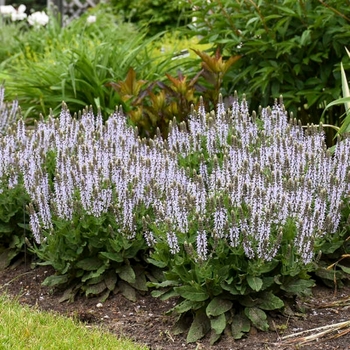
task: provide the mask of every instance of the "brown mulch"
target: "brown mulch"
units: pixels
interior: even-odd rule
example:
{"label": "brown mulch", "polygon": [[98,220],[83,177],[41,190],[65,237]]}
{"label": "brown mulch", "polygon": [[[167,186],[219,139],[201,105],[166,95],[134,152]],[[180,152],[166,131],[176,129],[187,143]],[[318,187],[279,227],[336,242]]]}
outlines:
{"label": "brown mulch", "polygon": [[[175,336],[172,331],[175,319],[164,313],[174,305],[175,301],[161,301],[148,295],[139,295],[138,302],[132,302],[126,299],[120,294],[112,295],[101,305],[98,298],[79,297],[72,303],[58,301],[63,294],[41,285],[45,277],[53,273],[52,269],[46,266],[40,266],[33,269],[22,261],[0,272],[0,293],[6,293],[16,298],[19,302],[44,310],[48,310],[83,321],[87,327],[100,326],[119,336],[126,336],[141,344],[145,344],[152,350],[170,349],[168,350],[189,349],[242,350],[279,349],[288,350],[293,349],[316,350],[350,349],[350,327],[339,330],[301,346],[300,341],[287,345],[285,340],[281,340],[283,336],[327,325],[331,325],[350,320],[350,286],[337,291],[323,286],[316,286],[312,299],[292,301],[291,309],[300,311],[292,313],[289,316],[274,312],[269,320],[271,331],[267,332],[261,332],[253,328],[245,339],[236,341],[226,333],[212,348],[207,337],[193,344],[186,344],[186,338],[183,334]],[[333,303],[341,300],[344,302],[337,306]],[[314,331],[309,334],[319,333]]]}

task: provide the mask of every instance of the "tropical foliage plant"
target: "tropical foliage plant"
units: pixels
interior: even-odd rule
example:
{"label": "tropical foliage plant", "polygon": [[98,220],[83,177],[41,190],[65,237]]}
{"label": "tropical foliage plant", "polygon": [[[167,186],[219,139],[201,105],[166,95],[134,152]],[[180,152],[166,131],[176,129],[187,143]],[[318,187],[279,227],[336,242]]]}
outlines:
{"label": "tropical foliage plant", "polygon": [[232,56],[226,60],[224,60],[218,49],[213,57],[199,50],[193,50],[201,59],[200,65],[196,74],[190,78],[179,71],[176,78],[170,74],[165,73],[167,80],[149,81],[142,79],[138,80],[134,69],[130,68],[124,81],[112,82],[109,85],[118,92],[124,102],[131,121],[137,126],[143,135],[152,136],[159,130],[163,136],[167,136],[169,122],[175,117],[177,122],[187,121],[190,112],[193,105],[198,107],[200,98],[203,96],[208,108],[213,108],[217,105],[223,80],[229,70],[240,58],[240,56]]}

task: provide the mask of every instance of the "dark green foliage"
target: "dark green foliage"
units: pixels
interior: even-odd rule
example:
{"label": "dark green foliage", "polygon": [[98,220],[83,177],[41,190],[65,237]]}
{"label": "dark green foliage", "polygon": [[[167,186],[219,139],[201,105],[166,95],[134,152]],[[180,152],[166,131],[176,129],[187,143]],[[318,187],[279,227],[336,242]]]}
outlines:
{"label": "dark green foliage", "polygon": [[185,24],[187,19],[183,14],[186,11],[190,10],[189,4],[185,1],[152,0],[145,0],[141,1],[137,0],[111,0],[111,4],[115,12],[124,16],[125,20],[135,23],[141,27],[147,27],[149,35],[153,35],[165,30],[171,29]]}
{"label": "dark green foliage", "polygon": [[[350,9],[348,3],[335,0],[325,2],[316,0],[309,1],[281,0],[268,1],[260,0],[231,1],[227,0],[210,2],[194,0],[190,2],[197,10],[188,15],[197,17],[196,21],[186,33],[190,35],[201,35],[203,43],[212,43],[215,47],[220,47],[225,54],[243,56],[235,70],[225,77],[223,95],[230,95],[234,89],[246,93],[252,109],[258,110],[259,105],[266,105],[282,94],[286,107],[305,123],[318,123],[325,105],[341,96],[341,82],[339,63],[347,56],[344,48],[350,41]],[[325,118],[324,122],[337,125],[339,118],[345,110],[340,106],[331,110]],[[348,58],[344,62],[348,67]]]}
{"label": "dark green foliage", "polygon": [[[178,304],[168,312],[179,315],[178,323],[176,327],[177,331],[188,331],[187,342],[195,342],[211,330],[211,343],[217,341],[226,327],[232,327],[234,339],[240,339],[250,328],[250,324],[261,330],[268,330],[266,311],[279,310],[284,307],[284,303],[279,296],[286,295],[292,296],[310,294],[315,283],[307,272],[313,270],[313,265],[306,266],[291,252],[286,260],[285,251],[289,246],[290,240],[286,238],[282,242],[282,251],[271,262],[255,259],[246,260],[242,247],[232,248],[225,241],[216,241],[211,237],[209,250],[214,249],[215,253],[205,263],[198,260],[191,244],[183,243],[185,248],[179,253],[173,256],[169,252],[166,243],[157,244],[149,262],[159,265],[167,265],[163,282],[147,283],[151,287],[157,287],[151,294],[164,300],[174,296],[180,297]],[[193,322],[189,329],[184,326],[192,315]],[[193,239],[192,234],[189,239]]]}
{"label": "dark green foliage", "polygon": [[85,214],[78,210],[71,222],[60,219],[55,219],[55,233],[47,235],[47,239],[38,247],[33,250],[42,260],[42,265],[52,265],[56,271],[56,275],[49,276],[43,283],[48,286],[61,286],[68,288],[62,300],[72,300],[77,293],[83,291],[86,296],[93,295],[100,295],[102,300],[106,299],[111,291],[120,291],[127,298],[134,300],[135,289],[141,291],[147,291],[144,265],[142,265],[142,258],[147,249],[143,236],[139,234],[133,238],[128,238],[125,233],[120,232],[119,228],[113,219],[113,215],[106,214],[100,217],[96,217]]}
{"label": "dark green foliage", "polygon": [[31,240],[31,234],[28,223],[29,219],[27,214],[26,207],[29,202],[29,197],[26,193],[22,185],[18,185],[15,187],[10,189],[6,188],[2,188],[2,193],[0,193],[0,269],[7,267],[15,257],[24,252],[25,248],[25,238],[29,238]]}

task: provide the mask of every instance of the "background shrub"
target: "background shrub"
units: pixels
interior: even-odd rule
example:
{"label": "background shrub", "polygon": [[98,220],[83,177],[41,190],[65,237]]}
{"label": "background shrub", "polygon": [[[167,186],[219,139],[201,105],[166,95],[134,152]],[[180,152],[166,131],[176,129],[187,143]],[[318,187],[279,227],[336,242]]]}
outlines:
{"label": "background shrub", "polygon": [[[162,56],[162,61],[155,63],[149,45],[160,36],[145,39],[145,34],[138,31],[134,25],[125,23],[108,11],[106,7],[101,6],[95,8],[80,18],[71,22],[68,26],[61,28],[53,17],[46,28],[32,28],[25,35],[25,40],[20,40],[13,50],[7,53],[10,57],[1,63],[2,69],[0,79],[6,80],[6,92],[8,100],[13,99],[17,96],[25,117],[31,116],[37,118],[40,112],[46,117],[52,108],[54,114],[59,112],[62,101],[69,103],[72,112],[77,112],[88,105],[98,108],[106,115],[112,113],[121,100],[116,92],[107,86],[108,82],[123,79],[131,66],[142,72],[143,78],[152,79],[158,76],[171,65],[171,61],[166,54]],[[96,23],[87,23],[87,17],[92,14],[96,16]]]}
{"label": "background shrub", "polygon": [[187,1],[148,0],[143,1],[133,0],[130,1],[126,0],[110,0],[115,12],[124,17],[125,20],[136,24],[141,27],[146,27],[149,35],[154,35],[159,32],[177,27],[185,24],[188,20],[184,14],[189,8]]}
{"label": "background shrub", "polygon": [[[282,94],[288,110],[294,112],[303,123],[311,122],[318,123],[325,105],[341,95],[341,84],[339,66],[346,54],[344,46],[348,44],[350,36],[350,10],[348,4],[334,0],[325,2],[316,0],[308,1],[279,0],[269,1],[255,1],[247,0],[238,2],[229,0],[205,2],[196,0],[190,1],[195,11],[188,15],[197,17],[196,22],[192,24],[185,34],[202,36],[202,43],[213,43],[213,49],[220,47],[224,54],[232,55],[239,54],[243,56],[236,70],[227,75],[224,82],[223,95],[228,95],[234,90],[245,92],[252,108],[257,110],[260,104],[265,105]],[[336,125],[344,110],[340,107],[329,111],[323,122]],[[344,62],[348,67],[348,58]]]}

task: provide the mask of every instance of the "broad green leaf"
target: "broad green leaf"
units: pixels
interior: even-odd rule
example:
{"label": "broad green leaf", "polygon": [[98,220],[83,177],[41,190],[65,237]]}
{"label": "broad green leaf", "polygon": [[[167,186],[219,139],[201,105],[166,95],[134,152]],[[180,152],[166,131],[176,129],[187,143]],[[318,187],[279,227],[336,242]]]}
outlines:
{"label": "broad green leaf", "polygon": [[260,299],[261,297],[261,301],[259,303],[259,307],[264,310],[276,310],[281,308],[284,306],[284,302],[270,291],[269,292],[265,292],[261,294]]}
{"label": "broad green leaf", "polygon": [[146,276],[142,273],[137,273],[135,277],[135,282],[130,284],[137,290],[142,291],[148,291]]}
{"label": "broad green leaf", "polygon": [[263,282],[261,278],[253,276],[248,275],[247,278],[247,282],[250,287],[251,288],[255,291],[260,291],[263,285]]}
{"label": "broad green leaf", "polygon": [[218,316],[210,319],[210,324],[212,331],[210,339],[210,344],[213,345],[220,337],[225,328],[227,323],[225,314],[222,314]]}
{"label": "broad green leaf", "polygon": [[324,268],[318,268],[315,272],[316,276],[320,277],[322,279],[333,281],[337,278],[337,271],[332,270]]}
{"label": "broad green leaf", "polygon": [[100,252],[99,254],[108,259],[114,261],[119,262],[123,262],[124,260],[122,254],[118,253],[104,252]]}
{"label": "broad green leaf", "polygon": [[205,304],[202,302],[198,302],[192,301],[185,299],[187,300],[185,300],[181,302],[169,311],[173,311],[179,314],[185,313],[186,312],[190,310],[197,310]]}
{"label": "broad green leaf", "polygon": [[59,300],[60,303],[66,301],[72,302],[73,301],[75,296],[78,291],[78,289],[74,286],[65,290],[62,296]]}
{"label": "broad green leaf", "polygon": [[136,279],[135,273],[133,269],[130,265],[124,265],[117,269],[116,270],[116,271],[121,279],[129,283],[135,283]]}
{"label": "broad green leaf", "polygon": [[[101,267],[96,270],[90,272],[85,274],[81,279],[82,282],[85,282],[91,279],[93,279],[100,278],[102,281],[103,277],[104,276],[102,276],[106,269],[106,267],[107,266],[103,265]],[[69,270],[67,269],[66,269],[67,271]],[[93,281],[92,283],[94,283]]]}
{"label": "broad green leaf", "polygon": [[105,279],[104,281],[109,291],[113,291],[115,288],[117,281],[117,274],[113,271],[109,271],[105,277]]}
{"label": "broad green leaf", "polygon": [[5,249],[0,255],[0,270],[3,270],[10,265],[11,261],[18,253],[16,250],[17,249]]}
{"label": "broad green leaf", "polygon": [[211,300],[206,309],[206,313],[208,317],[213,316],[218,316],[225,313],[225,312],[230,310],[232,308],[233,304],[230,300],[219,298],[221,297],[216,297]]}
{"label": "broad green leaf", "polygon": [[189,300],[194,301],[203,301],[208,299],[209,297],[208,293],[205,291],[197,288],[193,286],[181,286],[179,287],[174,287],[174,290],[182,297]]}
{"label": "broad green leaf", "polygon": [[80,268],[87,271],[91,271],[98,270],[103,264],[103,262],[97,258],[95,257],[91,257],[93,258],[88,258],[78,261],[76,265],[77,268]]}
{"label": "broad green leaf", "polygon": [[42,285],[50,287],[66,283],[69,280],[68,275],[53,275],[48,277],[43,281]]}
{"label": "broad green leaf", "polygon": [[246,333],[250,331],[250,321],[247,317],[247,316],[241,313],[240,314],[234,315],[234,317],[232,321],[231,328],[232,335],[234,339],[241,339],[244,335],[244,333]]}
{"label": "broad green leaf", "polygon": [[174,297],[178,297],[179,296],[177,292],[175,290],[171,289],[161,295],[159,298],[164,301],[165,300],[167,300]]}
{"label": "broad green leaf", "polygon": [[118,281],[118,286],[119,290],[124,297],[133,302],[134,302],[137,300],[136,293],[135,289],[132,287],[127,283],[123,281]]}
{"label": "broad green leaf", "polygon": [[146,284],[150,287],[162,288],[172,286],[178,286],[179,284],[179,282],[178,281],[170,280],[166,280],[164,281],[159,283],[157,282],[149,282]]}
{"label": "broad green leaf", "polygon": [[[101,274],[95,277],[91,277],[93,278],[88,279],[86,284],[89,285],[97,284],[103,281],[104,281],[105,277],[103,274]],[[82,282],[84,282],[83,280],[82,278]]]}
{"label": "broad green leaf", "polygon": [[234,284],[229,284],[225,282],[221,283],[222,290],[223,289],[227,291],[230,292],[231,295],[239,295],[241,294],[239,290],[238,290]]}
{"label": "broad green leaf", "polygon": [[97,295],[103,292],[106,288],[106,285],[103,280],[102,282],[100,282],[100,283],[88,286],[85,291],[86,296],[93,295]]}
{"label": "broad green leaf", "polygon": [[166,263],[162,261],[157,260],[150,258],[149,259],[148,257],[147,262],[156,266],[160,268],[163,268],[167,266],[167,263]]}
{"label": "broad green leaf", "polygon": [[252,308],[247,307],[244,311],[246,316],[250,319],[253,325],[257,328],[263,331],[267,331],[269,327],[267,322],[267,318],[266,313],[262,310],[256,307],[250,307]]}
{"label": "broad green leaf", "polygon": [[315,286],[315,281],[313,280],[309,280],[299,279],[297,280],[293,280],[289,282],[285,283],[280,287],[281,289],[293,294],[310,294],[310,288]]}
{"label": "broad green leaf", "polygon": [[157,298],[161,296],[167,292],[167,290],[152,290],[151,293],[152,297]]}
{"label": "broad green leaf", "polygon": [[203,310],[200,310],[196,312],[195,316],[188,333],[187,336],[187,340],[186,338],[187,343],[195,342],[205,336],[205,334],[209,331],[210,327],[210,323],[208,318]]}
{"label": "broad green leaf", "polygon": [[108,298],[111,292],[111,290],[107,289],[101,296],[99,299],[99,302],[104,303]]}
{"label": "broad green leaf", "polygon": [[339,264],[337,266],[341,268],[345,273],[350,274],[350,268]]}

